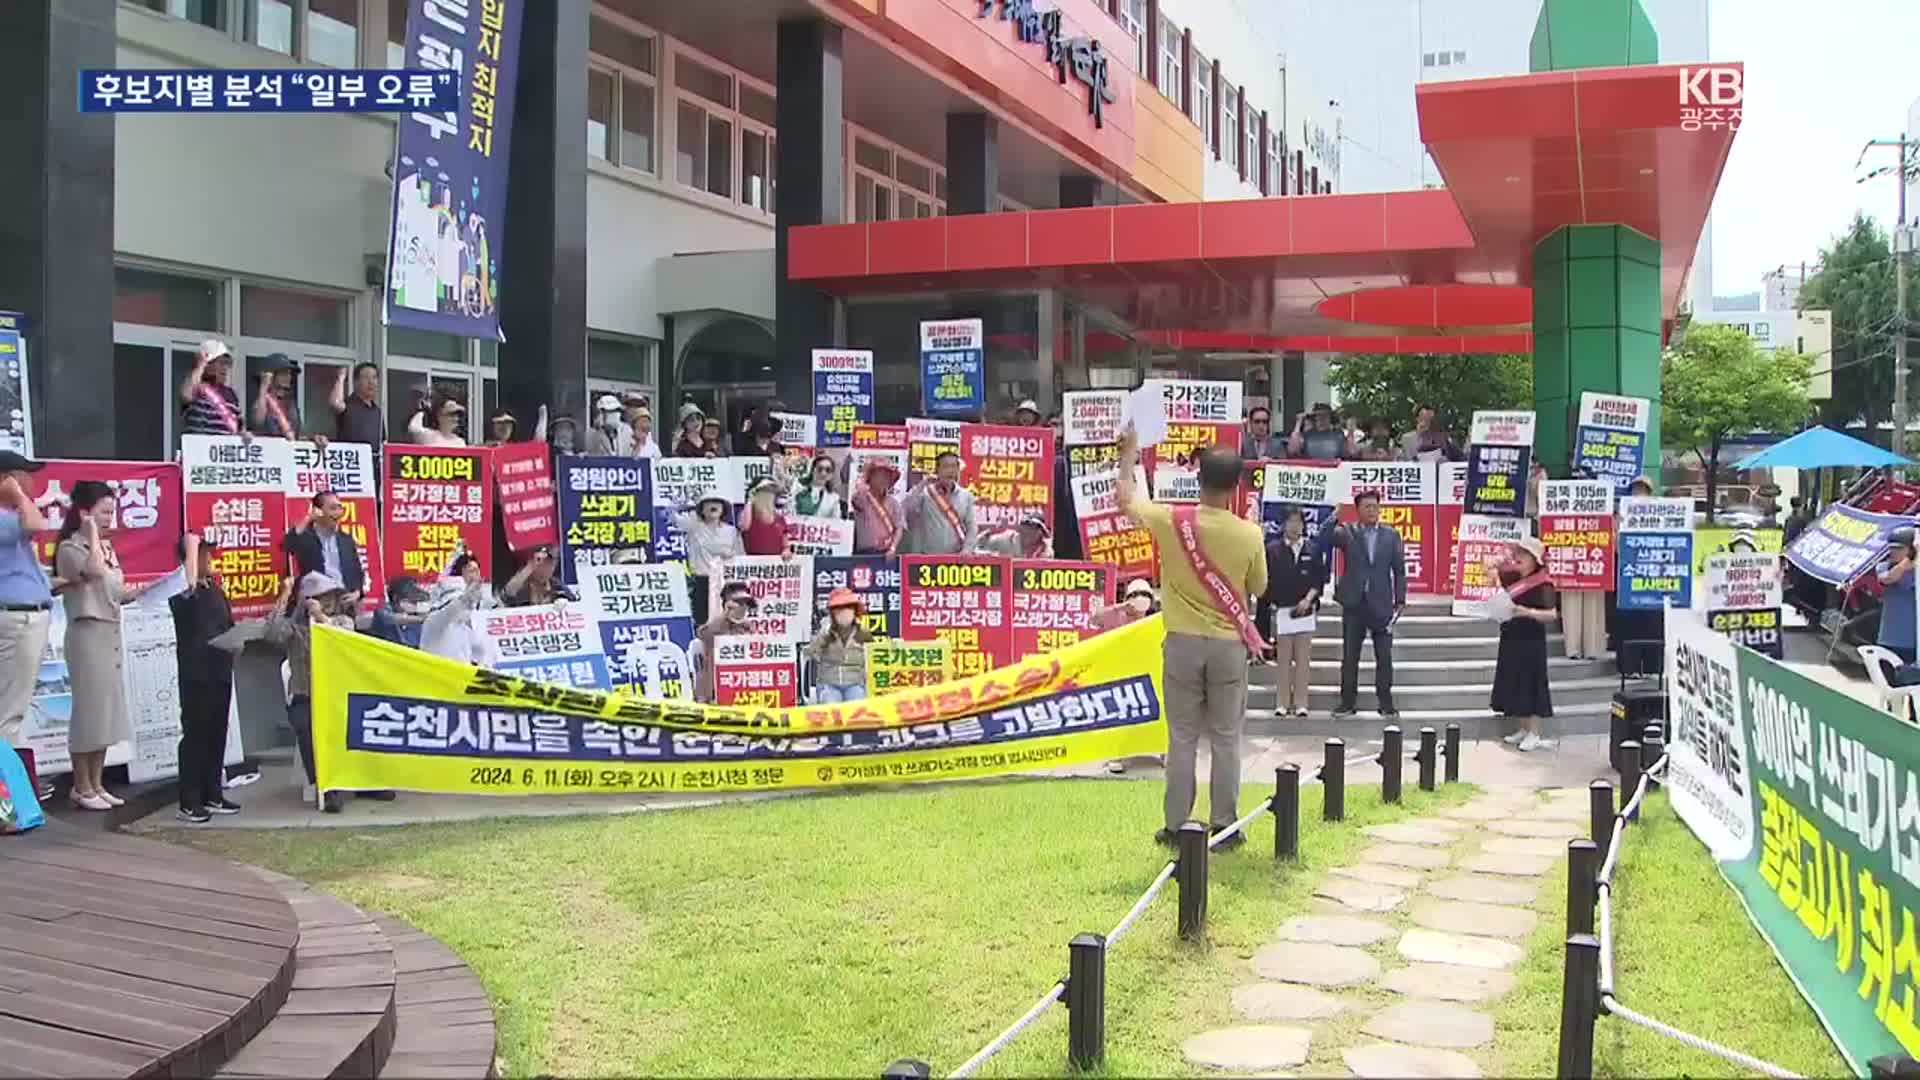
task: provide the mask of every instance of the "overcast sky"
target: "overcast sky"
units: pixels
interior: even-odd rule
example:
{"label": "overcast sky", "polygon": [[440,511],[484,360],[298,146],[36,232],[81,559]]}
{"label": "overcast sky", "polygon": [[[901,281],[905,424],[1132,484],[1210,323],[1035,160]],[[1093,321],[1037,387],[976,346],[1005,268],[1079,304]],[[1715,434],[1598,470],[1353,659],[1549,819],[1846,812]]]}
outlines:
{"label": "overcast sky", "polygon": [[1784,263],[1813,262],[1829,239],[1844,228],[1857,207],[1888,223],[1895,217],[1897,191],[1891,176],[1856,185],[1855,178],[1878,164],[1891,165],[1894,151],[1877,151],[1857,173],[1853,165],[1867,139],[1899,137],[1910,105],[1920,94],[1920,2],[1910,0],[1710,0],[1710,48],[1714,60],[1745,62],[1745,112],[1714,206],[1714,293],[1725,297],[1759,290],[1759,275]]}

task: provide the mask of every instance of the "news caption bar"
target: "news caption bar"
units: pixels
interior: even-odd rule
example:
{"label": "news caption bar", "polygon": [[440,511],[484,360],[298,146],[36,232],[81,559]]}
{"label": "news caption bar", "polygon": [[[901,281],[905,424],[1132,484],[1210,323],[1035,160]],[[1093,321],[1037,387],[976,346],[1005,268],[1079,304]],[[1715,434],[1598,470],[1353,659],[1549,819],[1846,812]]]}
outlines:
{"label": "news caption bar", "polygon": [[317,71],[285,69],[203,71],[140,69],[104,70],[82,70],[79,85],[79,111],[86,113],[118,112],[408,112],[451,113],[459,109],[461,87],[457,71],[424,69],[374,69]]}

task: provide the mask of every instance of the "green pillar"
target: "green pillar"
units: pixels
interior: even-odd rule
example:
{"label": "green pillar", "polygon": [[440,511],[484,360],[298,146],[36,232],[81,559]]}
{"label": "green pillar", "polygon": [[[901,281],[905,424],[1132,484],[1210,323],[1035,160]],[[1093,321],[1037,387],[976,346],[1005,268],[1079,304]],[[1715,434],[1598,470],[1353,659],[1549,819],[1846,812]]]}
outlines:
{"label": "green pillar", "polygon": [[1569,462],[1576,410],[1583,391],[1651,398],[1653,405],[1647,460],[1649,471],[1657,470],[1661,360],[1660,243],[1625,225],[1589,225],[1558,228],[1533,248],[1534,392],[1538,420],[1537,449],[1544,464],[1561,476]]}
{"label": "green pillar", "polygon": [[[1661,325],[1659,242],[1623,225],[1562,226],[1538,242],[1533,252],[1534,388],[1539,458],[1557,475],[1566,475],[1579,400],[1583,392],[1624,394],[1651,399],[1651,429],[1646,450],[1646,470],[1657,475],[1659,460]],[[1658,63],[1658,38],[1639,0],[1544,0],[1531,43],[1530,67],[1535,72]]]}

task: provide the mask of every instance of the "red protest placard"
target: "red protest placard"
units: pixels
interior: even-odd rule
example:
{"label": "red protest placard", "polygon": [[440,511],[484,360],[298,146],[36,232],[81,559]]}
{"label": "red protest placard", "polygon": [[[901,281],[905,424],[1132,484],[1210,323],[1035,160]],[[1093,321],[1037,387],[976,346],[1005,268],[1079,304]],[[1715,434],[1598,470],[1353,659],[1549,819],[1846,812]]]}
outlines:
{"label": "red protest placard", "polygon": [[323,451],[311,442],[292,442],[293,468],[286,503],[286,528],[290,534],[308,525],[313,509],[313,497],[320,492],[330,492],[340,499],[344,510],[339,526],[356,544],[365,578],[362,606],[368,610],[382,603],[384,595],[384,569],[381,559],[377,490],[374,478],[373,449],[369,444],[330,442]]}
{"label": "red protest placard", "polygon": [[425,584],[437,579],[458,546],[478,558],[485,574],[491,575],[493,492],[490,451],[484,448],[390,446],[385,447],[383,512],[384,564],[387,579],[409,574]]}
{"label": "red protest placard", "polygon": [[1544,485],[1540,520],[1541,540],[1546,550],[1546,568],[1558,589],[1610,591],[1615,587],[1614,486],[1606,480],[1578,480],[1574,481],[1549,481]]}
{"label": "red protest placard", "polygon": [[1438,477],[1436,515],[1436,528],[1439,563],[1444,575],[1443,594],[1452,596],[1456,588],[1456,550],[1464,504],[1466,480],[1466,464],[1462,462],[1440,462],[1438,466]]}
{"label": "red protest placard", "polygon": [[1013,657],[1021,659],[1065,648],[1095,634],[1094,615],[1111,602],[1113,594],[1113,568],[1089,562],[1025,559],[1012,561],[1011,624]]}
{"label": "red protest placard", "polygon": [[902,580],[901,640],[915,641],[945,640],[951,645],[955,677],[978,675],[1014,661],[1011,627],[1008,616],[1010,601],[1010,568],[1008,559],[980,556],[905,555],[901,558]]}
{"label": "red protest placard", "polygon": [[547,444],[543,442],[508,443],[492,450],[503,527],[510,549],[517,552],[558,543],[557,502]]}
{"label": "red protest placard", "polygon": [[975,520],[981,531],[1015,526],[1028,514],[1038,514],[1051,524],[1055,446],[1051,429],[1043,428],[969,424],[961,426],[962,484],[972,492],[975,500]]}
{"label": "red protest placard", "polygon": [[214,564],[236,619],[265,617],[277,599],[287,561],[281,550],[286,524],[286,493],[292,485],[293,459],[291,444],[283,439],[243,439],[237,436],[184,436],[182,442],[185,527],[211,539],[219,546]]}
{"label": "red protest placard", "polygon": [[1482,618],[1489,616],[1488,599],[1501,590],[1497,567],[1504,559],[1510,546],[1527,535],[1528,526],[1524,519],[1481,515],[1462,515],[1453,575],[1457,584],[1451,612],[1456,615]]}
{"label": "red protest placard", "polygon": [[798,643],[785,639],[744,635],[728,635],[715,638],[714,674],[716,703],[722,705],[749,706],[769,708],[791,707],[798,704],[796,664]]}
{"label": "red protest placard", "polygon": [[176,543],[182,532],[182,471],[178,463],[54,459],[43,462],[43,469],[31,474],[28,491],[46,519],[47,529],[34,535],[34,549],[41,562],[50,566],[73,486],[82,480],[101,480],[115,489],[117,503],[114,542],[126,579],[134,584],[166,575],[177,568]]}
{"label": "red protest placard", "polygon": [[[1084,550],[1089,561],[1114,567],[1120,581],[1130,581],[1138,577],[1153,578],[1157,571],[1157,556],[1152,534],[1121,511],[1117,498],[1117,472],[1109,471],[1074,477],[1070,482]],[[1136,467],[1137,483],[1145,484]]]}

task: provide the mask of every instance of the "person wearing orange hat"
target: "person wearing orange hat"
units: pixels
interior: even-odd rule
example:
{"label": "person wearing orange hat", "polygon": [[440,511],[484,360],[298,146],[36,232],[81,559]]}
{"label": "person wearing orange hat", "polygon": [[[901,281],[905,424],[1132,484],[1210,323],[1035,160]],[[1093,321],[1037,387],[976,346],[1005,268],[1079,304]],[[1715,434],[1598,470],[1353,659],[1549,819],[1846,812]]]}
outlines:
{"label": "person wearing orange hat", "polygon": [[859,622],[865,608],[859,597],[847,587],[833,589],[826,602],[828,617],[806,651],[815,664],[813,701],[817,704],[842,703],[866,698],[866,647],[874,638]]}

